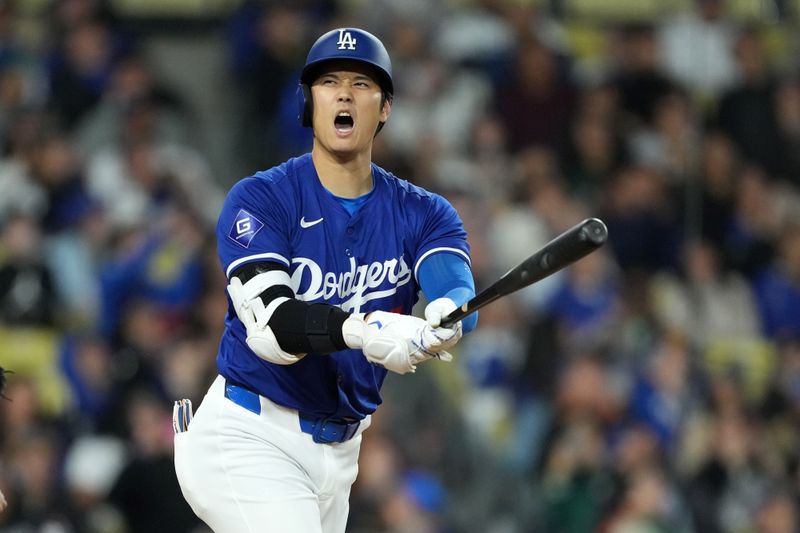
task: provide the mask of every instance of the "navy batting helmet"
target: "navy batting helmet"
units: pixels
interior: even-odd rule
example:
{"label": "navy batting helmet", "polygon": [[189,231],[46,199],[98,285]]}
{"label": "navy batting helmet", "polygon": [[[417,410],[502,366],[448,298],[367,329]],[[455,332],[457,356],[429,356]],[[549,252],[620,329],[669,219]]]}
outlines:
{"label": "navy batting helmet", "polygon": [[356,28],[338,28],[330,31],[322,35],[314,44],[309,51],[306,62],[301,72],[298,92],[300,109],[299,117],[303,126],[310,127],[312,123],[313,105],[310,92],[310,86],[316,78],[320,67],[328,61],[346,59],[366,63],[374,67],[378,77],[376,81],[380,86],[387,99],[391,100],[394,90],[393,86],[391,61],[385,47],[379,39],[372,34],[364,30]]}

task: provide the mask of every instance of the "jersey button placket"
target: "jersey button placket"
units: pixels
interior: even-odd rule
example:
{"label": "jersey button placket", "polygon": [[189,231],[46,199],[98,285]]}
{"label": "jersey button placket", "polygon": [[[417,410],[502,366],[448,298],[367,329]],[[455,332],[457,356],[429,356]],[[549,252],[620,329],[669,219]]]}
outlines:
{"label": "jersey button placket", "polygon": [[345,249],[345,254],[349,257],[353,257],[353,252],[351,247],[352,245],[352,237],[355,231],[354,226],[350,225],[346,227],[345,232],[347,237],[346,242],[347,246]]}

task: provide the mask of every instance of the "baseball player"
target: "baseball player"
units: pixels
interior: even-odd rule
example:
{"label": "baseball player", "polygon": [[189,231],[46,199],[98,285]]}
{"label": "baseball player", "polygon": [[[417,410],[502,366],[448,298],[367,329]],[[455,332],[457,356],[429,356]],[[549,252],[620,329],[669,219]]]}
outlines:
{"label": "baseball player", "polygon": [[[228,280],[229,309],[217,359],[219,374],[193,417],[187,401],[175,402],[175,466],[183,494],[196,513],[216,532],[336,533],[345,531],[350,489],[356,477],[361,435],[381,401],[380,388],[388,371],[406,375],[427,359],[451,360],[447,350],[477,324],[475,315],[448,328],[439,327],[442,318],[475,295],[466,236],[457,212],[445,199],[397,178],[371,162],[373,140],[390,116],[393,91],[391,62],[384,46],[374,35],[357,28],[340,28],[323,34],[310,49],[297,89],[301,121],[314,132],[312,152],[241,180],[228,193],[217,226],[218,253]],[[409,315],[421,289],[430,302],[425,309],[425,320]]]}

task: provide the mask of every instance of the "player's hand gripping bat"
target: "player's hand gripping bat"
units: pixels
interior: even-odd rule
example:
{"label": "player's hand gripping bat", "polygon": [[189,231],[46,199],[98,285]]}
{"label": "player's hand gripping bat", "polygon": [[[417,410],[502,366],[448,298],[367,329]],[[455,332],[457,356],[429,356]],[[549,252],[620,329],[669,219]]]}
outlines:
{"label": "player's hand gripping bat", "polygon": [[597,218],[588,218],[555,238],[521,263],[503,275],[500,279],[441,320],[441,327],[448,327],[500,297],[505,296],[534,283],[560,270],[597,249],[606,242],[608,234],[605,224]]}

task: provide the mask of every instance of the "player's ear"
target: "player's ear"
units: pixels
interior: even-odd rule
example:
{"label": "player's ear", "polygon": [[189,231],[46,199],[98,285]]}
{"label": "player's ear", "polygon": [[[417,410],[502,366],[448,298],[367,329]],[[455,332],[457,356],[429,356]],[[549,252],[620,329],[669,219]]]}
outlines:
{"label": "player's ear", "polygon": [[381,130],[390,116],[391,112],[392,95],[385,92],[383,92],[380,105],[381,107],[380,111],[379,122],[376,130],[374,135],[376,136]]}
{"label": "player's ear", "polygon": [[391,108],[392,98],[382,98],[381,110],[380,115],[380,122],[386,122],[391,114]]}

